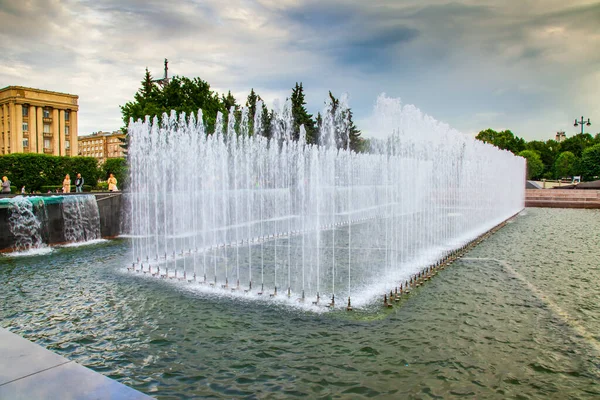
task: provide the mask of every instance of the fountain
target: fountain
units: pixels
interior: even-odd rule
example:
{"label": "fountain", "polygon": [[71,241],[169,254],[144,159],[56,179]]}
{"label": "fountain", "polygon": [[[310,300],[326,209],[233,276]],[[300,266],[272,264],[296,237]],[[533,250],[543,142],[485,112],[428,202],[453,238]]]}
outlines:
{"label": "fountain", "polygon": [[250,132],[248,111],[244,108],[238,121],[232,111],[227,121],[219,114],[214,132],[207,133],[200,110],[197,115],[174,114],[130,123],[130,190],[128,210],[132,250],[131,271],[166,273],[166,277],[198,276],[204,279],[190,281],[198,286],[211,281],[211,290],[239,293],[252,298],[268,297],[319,304],[319,299],[332,299],[328,306],[352,309],[368,303],[381,293],[388,293],[418,272],[444,258],[520,211],[524,204],[525,160],[466,136],[421,113],[418,109],[382,95],[378,100],[371,132],[389,132],[386,140],[371,140],[369,152],[357,153],[349,149],[348,109],[345,98],[335,108],[331,104],[324,110],[318,145],[307,144],[303,127],[294,139],[290,101],[275,113],[272,132],[264,132],[258,110]]}
{"label": "fountain", "polygon": [[100,238],[100,217],[95,195],[72,195],[70,196],[17,196],[0,200],[0,213],[4,215],[8,229],[0,235],[0,248],[16,251],[26,251],[44,248],[49,244],[89,242]]}

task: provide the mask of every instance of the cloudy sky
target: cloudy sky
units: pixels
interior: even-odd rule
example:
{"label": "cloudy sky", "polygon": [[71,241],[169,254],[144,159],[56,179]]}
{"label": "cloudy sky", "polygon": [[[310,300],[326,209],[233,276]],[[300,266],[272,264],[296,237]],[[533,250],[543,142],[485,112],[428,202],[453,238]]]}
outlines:
{"label": "cloudy sky", "polygon": [[147,66],[156,78],[162,75],[163,59],[168,57],[171,74],[203,78],[218,92],[230,90],[241,103],[252,87],[270,104],[275,98],[286,99],[296,81],[303,81],[311,113],[320,110],[329,89],[336,94],[348,93],[358,126],[367,132],[377,94],[383,92],[419,107],[422,111],[466,133],[475,134],[484,128],[509,129],[528,140],[552,138],[558,129],[574,134],[573,119],[582,115],[592,118],[591,133],[600,132],[600,1],[570,0],[443,1],[439,0],[199,0],[193,1],[151,0],[0,0],[0,86],[19,85],[71,93],[80,95],[80,136],[99,130],[113,130],[122,126],[119,106],[132,99]]}

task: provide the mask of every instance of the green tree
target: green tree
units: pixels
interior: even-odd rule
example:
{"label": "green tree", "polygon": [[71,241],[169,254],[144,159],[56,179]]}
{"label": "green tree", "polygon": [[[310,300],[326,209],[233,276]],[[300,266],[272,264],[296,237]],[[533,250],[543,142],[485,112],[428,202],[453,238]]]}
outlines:
{"label": "green tree", "polygon": [[525,145],[525,150],[533,150],[538,152],[545,167],[542,175],[547,178],[552,178],[554,174],[552,169],[558,154],[558,143],[553,140],[549,140],[545,142],[539,141],[529,141]]}
{"label": "green tree", "polygon": [[517,137],[509,130],[497,132],[495,130],[487,128],[489,129],[480,132],[475,138],[482,141],[493,145],[501,149],[509,150],[515,154],[517,154],[525,149],[525,145],[526,143],[524,139]]}
{"label": "green tree", "polygon": [[[184,112],[188,115],[197,113],[199,109],[203,109],[204,122],[211,133],[214,129],[217,112],[227,113],[226,105],[221,100],[218,94],[210,89],[210,85],[201,79],[174,76],[164,88],[160,89],[153,83],[151,75],[147,71],[140,88],[134,96],[134,100],[121,107],[123,120],[126,126],[131,118],[135,120],[144,119],[146,115],[152,117],[156,116],[161,117],[163,113],[170,113],[171,109],[179,113]],[[224,99],[230,101],[233,97],[230,92]]]}
{"label": "green tree", "polygon": [[544,166],[540,156],[536,151],[532,150],[522,150],[518,155],[525,158],[527,161],[527,179],[537,179],[542,173],[544,169]]}
{"label": "green tree", "polygon": [[152,76],[146,67],[144,79],[141,82],[141,86],[134,96],[134,101],[128,102],[123,106],[121,106],[122,117],[126,127],[128,125],[130,118],[136,119],[142,119],[147,115],[153,116],[162,114],[161,100],[160,102],[161,92],[152,81]]}
{"label": "green tree", "polygon": [[[360,152],[366,150],[366,144],[363,138],[361,138],[361,131],[356,126],[353,120],[353,115],[352,110],[349,108],[342,113],[342,118],[347,118],[348,123],[346,129],[348,130],[345,132],[340,131],[336,133],[336,142],[339,148],[346,148],[348,145],[347,138],[349,138],[350,145],[350,149],[356,152]],[[339,100],[329,90],[329,99],[331,106],[332,104],[331,111],[334,116],[339,106]],[[317,126],[320,128],[322,124],[322,119],[320,113],[317,116]]]}
{"label": "green tree", "polygon": [[306,104],[302,83],[298,84],[297,81],[295,86],[292,90],[291,100],[292,108],[292,115],[294,120],[293,137],[296,141],[299,137],[299,129],[302,124],[306,131],[306,137],[307,143],[316,143],[316,139],[317,139],[315,123],[312,114],[309,114],[305,106]]}
{"label": "green tree", "polygon": [[597,179],[600,175],[600,143],[595,145],[587,148],[583,151],[580,163],[580,170],[583,180],[587,181]]}
{"label": "green tree", "polygon": [[586,133],[584,134],[578,134],[568,138],[560,143],[560,152],[569,151],[579,158],[581,157],[584,150],[590,146],[594,145],[594,138],[590,134]]}
{"label": "green tree", "polygon": [[554,174],[556,178],[571,177],[575,174],[575,169],[578,161],[576,156],[570,151],[566,151],[561,153],[556,159],[554,166]]}
{"label": "green tree", "polygon": [[271,116],[267,107],[261,97],[252,88],[247,98],[246,103],[246,107],[248,108],[249,128],[249,132],[253,134],[254,128],[254,120],[257,109],[257,103],[262,100],[262,111],[261,118],[262,124],[263,134],[269,130],[271,121]]}

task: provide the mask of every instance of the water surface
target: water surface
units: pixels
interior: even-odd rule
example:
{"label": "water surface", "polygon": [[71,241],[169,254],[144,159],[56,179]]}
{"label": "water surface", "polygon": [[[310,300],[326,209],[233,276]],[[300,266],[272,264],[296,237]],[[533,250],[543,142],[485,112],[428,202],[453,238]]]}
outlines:
{"label": "water surface", "polygon": [[600,212],[588,210],[527,209],[524,213],[390,311],[378,309],[357,313],[338,312],[318,314],[291,309],[281,305],[208,296],[163,282],[120,272],[131,258],[126,241],[115,241],[74,248],[55,248],[50,256],[0,257],[0,325],[70,359],[160,399],[209,397],[218,398],[462,398],[598,398],[599,392],[600,341],[600,248],[597,243],[600,232]]}

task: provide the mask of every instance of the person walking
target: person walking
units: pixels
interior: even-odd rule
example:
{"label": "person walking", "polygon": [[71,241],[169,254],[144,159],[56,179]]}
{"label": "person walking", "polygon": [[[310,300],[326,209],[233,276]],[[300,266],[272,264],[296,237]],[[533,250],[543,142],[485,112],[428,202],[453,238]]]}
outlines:
{"label": "person walking", "polygon": [[82,193],[83,191],[84,179],[79,172],[77,175],[75,186],[76,186],[76,193]]}
{"label": "person walking", "polygon": [[71,180],[69,174],[66,174],[65,178],[63,181],[63,187],[62,189],[63,193],[70,193]]}
{"label": "person walking", "polygon": [[8,180],[7,176],[3,176],[2,179],[2,183],[1,185],[3,194],[9,194],[11,193],[11,189],[10,186],[11,182]]}
{"label": "person walking", "polygon": [[110,192],[117,191],[118,191],[117,184],[117,180],[111,172],[107,181],[108,185],[108,189]]}

